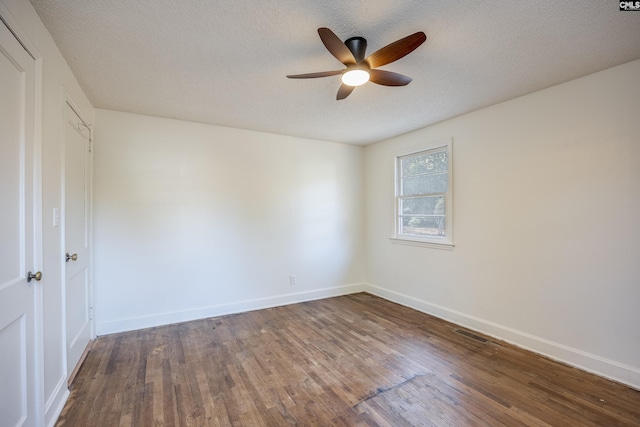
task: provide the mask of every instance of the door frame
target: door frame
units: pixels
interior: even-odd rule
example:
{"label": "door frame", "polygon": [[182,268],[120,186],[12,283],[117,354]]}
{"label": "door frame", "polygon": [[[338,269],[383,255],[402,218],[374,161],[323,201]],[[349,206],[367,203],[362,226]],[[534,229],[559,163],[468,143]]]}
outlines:
{"label": "door frame", "polygon": [[[96,339],[95,325],[94,302],[93,257],[93,154],[94,128],[79,105],[63,86],[61,92],[62,127],[61,174],[60,186],[61,190],[60,213],[61,236],[60,243],[60,253],[65,254],[67,250],[66,243],[66,145],[67,107],[71,108],[89,130],[89,149],[86,160],[87,176],[87,195],[88,249],[89,253],[88,266],[88,285],[91,340]],[[62,320],[63,352],[65,378],[69,378],[72,372],[68,372],[67,363],[67,335],[66,312],[66,289],[67,277],[65,259],[60,256],[62,293],[62,298],[61,302],[65,316]]]}
{"label": "door frame", "polygon": [[34,232],[33,243],[34,247],[33,258],[35,271],[43,271],[43,279],[39,282],[34,282],[34,338],[35,364],[34,371],[36,392],[34,405],[35,409],[35,425],[45,425],[44,366],[44,309],[43,286],[46,286],[47,278],[44,269],[42,209],[43,210],[42,160],[43,90],[43,57],[33,42],[5,4],[0,0],[0,19],[26,51],[34,59],[34,89],[33,134],[33,214]]}

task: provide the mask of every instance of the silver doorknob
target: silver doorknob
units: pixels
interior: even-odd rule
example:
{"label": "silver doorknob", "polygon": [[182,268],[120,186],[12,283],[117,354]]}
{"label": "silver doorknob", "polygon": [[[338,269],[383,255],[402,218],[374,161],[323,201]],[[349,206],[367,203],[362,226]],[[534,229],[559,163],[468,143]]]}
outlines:
{"label": "silver doorknob", "polygon": [[69,262],[70,260],[75,261],[76,261],[78,257],[77,254],[72,254],[66,253],[65,262]]}
{"label": "silver doorknob", "polygon": [[27,275],[27,282],[31,282],[32,279],[35,279],[36,281],[40,281],[42,277],[42,273],[39,271],[34,274],[30,270]]}

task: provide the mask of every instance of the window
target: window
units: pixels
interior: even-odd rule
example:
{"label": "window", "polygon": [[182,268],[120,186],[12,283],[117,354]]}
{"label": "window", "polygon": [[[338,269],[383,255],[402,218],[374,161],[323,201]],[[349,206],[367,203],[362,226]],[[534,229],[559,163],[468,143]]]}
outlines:
{"label": "window", "polygon": [[453,247],[452,234],[452,196],[451,173],[451,139],[437,142],[432,148],[396,157],[396,186],[395,193],[396,199],[395,236],[391,239],[396,243],[416,244],[422,246]]}

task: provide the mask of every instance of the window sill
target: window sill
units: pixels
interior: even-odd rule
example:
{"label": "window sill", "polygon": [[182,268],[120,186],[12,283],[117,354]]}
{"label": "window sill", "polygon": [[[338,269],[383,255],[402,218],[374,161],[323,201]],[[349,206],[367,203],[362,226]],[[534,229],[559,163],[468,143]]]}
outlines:
{"label": "window sill", "polygon": [[452,251],[455,245],[452,243],[443,241],[443,242],[430,241],[414,240],[406,238],[390,237],[389,239],[393,244],[397,244],[422,247],[444,250]]}

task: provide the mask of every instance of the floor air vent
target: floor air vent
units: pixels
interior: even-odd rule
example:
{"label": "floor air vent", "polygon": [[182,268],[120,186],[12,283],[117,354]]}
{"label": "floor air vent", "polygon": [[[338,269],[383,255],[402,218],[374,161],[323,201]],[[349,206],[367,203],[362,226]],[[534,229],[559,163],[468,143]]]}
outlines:
{"label": "floor air vent", "polygon": [[475,340],[482,343],[486,343],[490,341],[489,340],[466,330],[460,329],[458,329],[454,331],[454,332],[467,337]]}

